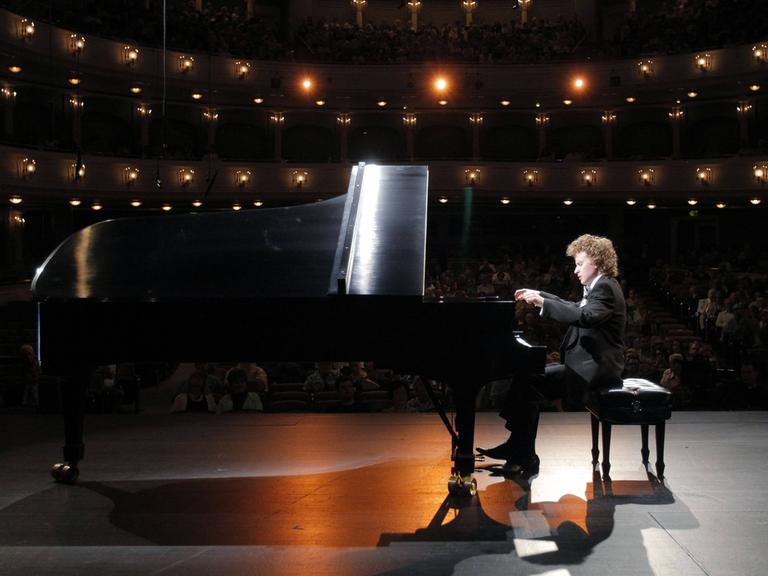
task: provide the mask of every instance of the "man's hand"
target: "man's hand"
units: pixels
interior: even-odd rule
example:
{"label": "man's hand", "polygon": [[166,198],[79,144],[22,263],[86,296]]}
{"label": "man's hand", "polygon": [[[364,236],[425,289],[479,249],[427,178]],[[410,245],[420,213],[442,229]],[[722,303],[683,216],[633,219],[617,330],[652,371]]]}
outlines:
{"label": "man's hand", "polygon": [[543,307],[543,297],[541,296],[539,291],[528,289],[519,289],[515,291],[515,301],[523,300],[527,303],[539,307]]}

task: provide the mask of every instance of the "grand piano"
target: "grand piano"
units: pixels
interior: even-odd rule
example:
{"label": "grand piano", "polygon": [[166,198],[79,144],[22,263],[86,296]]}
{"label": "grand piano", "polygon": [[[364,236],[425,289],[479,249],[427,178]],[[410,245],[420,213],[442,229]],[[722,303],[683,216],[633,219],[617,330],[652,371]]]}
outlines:
{"label": "grand piano", "polygon": [[364,358],[401,371],[442,380],[452,391],[455,407],[453,424],[439,405],[438,411],[451,436],[452,463],[448,486],[450,494],[473,495],[475,399],[484,383],[523,372],[543,372],[545,349],[528,345],[515,329],[514,302],[476,299],[429,299],[424,297],[428,175],[426,166],[384,166],[362,163],[352,168],[347,194],[313,204],[256,211],[176,215],[159,218],[127,218],[98,223],[73,234],[54,250],[38,271],[32,285],[38,313],[38,351],[45,372],[63,377],[62,402],[65,419],[64,462],[55,465],[51,473],[58,482],[76,482],[84,454],[83,429],[87,381],[97,366],[125,362],[186,361],[289,360]]}

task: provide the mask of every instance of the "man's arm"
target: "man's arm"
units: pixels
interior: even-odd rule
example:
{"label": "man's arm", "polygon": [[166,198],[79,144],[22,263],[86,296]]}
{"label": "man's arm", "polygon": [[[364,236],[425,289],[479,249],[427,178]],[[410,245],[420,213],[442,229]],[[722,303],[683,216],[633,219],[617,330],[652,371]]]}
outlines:
{"label": "man's arm", "polygon": [[552,319],[556,321],[585,328],[590,328],[599,325],[605,321],[613,314],[615,306],[615,297],[608,283],[602,282],[595,286],[590,297],[584,306],[574,303],[567,302],[560,299],[548,299],[542,310],[542,317]]}

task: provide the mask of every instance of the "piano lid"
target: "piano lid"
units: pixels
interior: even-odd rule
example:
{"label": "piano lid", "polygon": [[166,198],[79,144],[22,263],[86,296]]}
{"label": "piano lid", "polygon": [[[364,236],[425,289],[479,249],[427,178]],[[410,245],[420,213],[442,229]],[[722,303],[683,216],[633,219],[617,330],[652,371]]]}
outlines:
{"label": "piano lid", "polygon": [[423,296],[428,174],[426,166],[383,166],[362,164],[353,168],[347,194],[326,201],[286,208],[119,219],[97,223],[71,235],[55,249],[37,272],[32,287],[36,300],[92,299],[102,301],[128,301],[293,298],[314,298],[336,293],[355,295]]}

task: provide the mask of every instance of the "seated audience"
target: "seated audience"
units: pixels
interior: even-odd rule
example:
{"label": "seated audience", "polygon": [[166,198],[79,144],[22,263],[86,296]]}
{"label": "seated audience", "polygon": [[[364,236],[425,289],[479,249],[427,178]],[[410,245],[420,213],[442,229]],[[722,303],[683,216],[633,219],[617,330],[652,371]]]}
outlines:
{"label": "seated audience", "polygon": [[308,392],[312,393],[335,390],[338,377],[340,372],[334,368],[333,362],[325,361],[316,363],[316,370],[309,374],[305,380],[303,389]]}
{"label": "seated audience", "polygon": [[327,407],[327,412],[332,413],[342,413],[365,412],[369,411],[368,407],[360,402],[357,396],[355,385],[350,375],[341,374],[337,382],[338,402]]}
{"label": "seated audience", "polygon": [[227,378],[228,393],[220,399],[218,406],[217,413],[244,411],[263,411],[263,404],[259,395],[255,392],[248,391],[248,380],[247,373],[241,368],[236,367],[229,370],[227,374]]}
{"label": "seated audience", "polygon": [[205,383],[207,375],[201,371],[195,371],[189,377],[186,384],[186,391],[178,394],[174,400],[171,410],[172,413],[185,412],[216,412],[217,406],[214,396],[206,391]]}

